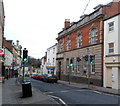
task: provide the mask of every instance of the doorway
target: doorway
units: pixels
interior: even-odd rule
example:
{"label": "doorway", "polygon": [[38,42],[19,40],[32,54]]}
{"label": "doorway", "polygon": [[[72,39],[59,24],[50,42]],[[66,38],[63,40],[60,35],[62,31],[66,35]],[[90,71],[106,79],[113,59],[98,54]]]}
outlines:
{"label": "doorway", "polygon": [[59,62],[58,65],[58,77],[60,81],[61,79],[61,62]]}
{"label": "doorway", "polygon": [[106,87],[112,88],[112,67],[107,67],[106,70],[107,68],[106,73],[107,71],[106,82]]}

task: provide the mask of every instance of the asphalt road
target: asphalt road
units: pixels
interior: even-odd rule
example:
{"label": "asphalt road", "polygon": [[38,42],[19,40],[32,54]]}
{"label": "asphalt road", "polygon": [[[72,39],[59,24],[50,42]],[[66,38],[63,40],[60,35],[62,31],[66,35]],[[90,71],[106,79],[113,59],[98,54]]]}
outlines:
{"label": "asphalt road", "polygon": [[41,91],[57,100],[58,99],[62,102],[60,103],[67,104],[118,104],[118,96],[114,95],[105,94],[98,92],[86,89],[83,89],[72,87],[65,85],[57,83],[48,83],[33,79],[29,79],[31,80],[32,87],[33,86],[37,88]]}

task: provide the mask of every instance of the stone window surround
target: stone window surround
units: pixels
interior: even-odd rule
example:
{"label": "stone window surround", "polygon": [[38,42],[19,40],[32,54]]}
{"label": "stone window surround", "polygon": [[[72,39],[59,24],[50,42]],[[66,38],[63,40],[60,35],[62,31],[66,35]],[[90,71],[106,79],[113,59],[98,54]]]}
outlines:
{"label": "stone window surround", "polygon": [[[76,42],[77,40],[76,44],[76,48],[78,48],[83,47],[82,46],[82,36],[82,32],[78,31],[76,38]],[[81,44],[79,44],[79,47],[78,47],[78,43],[79,43],[81,43]],[[81,36],[81,39],[79,37],[77,36]],[[79,42],[78,40],[80,39],[81,41]]]}
{"label": "stone window surround", "polygon": [[[98,42],[98,26],[93,24],[92,24],[91,28],[88,30],[90,31],[89,34],[89,42],[90,46],[92,44],[97,44]],[[96,37],[95,35],[96,39],[96,42],[95,43],[91,43],[91,39],[92,35],[91,34],[92,29],[93,30],[96,29]]]}

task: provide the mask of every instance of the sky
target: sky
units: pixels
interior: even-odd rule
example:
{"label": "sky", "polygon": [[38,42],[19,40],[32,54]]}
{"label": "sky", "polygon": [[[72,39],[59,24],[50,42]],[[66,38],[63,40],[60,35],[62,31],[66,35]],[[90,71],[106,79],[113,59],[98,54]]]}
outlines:
{"label": "sky", "polygon": [[[93,8],[99,4],[105,4],[110,2],[113,0],[90,0],[90,3],[89,0],[3,0],[4,4],[5,16],[5,32],[4,36],[5,36],[7,40],[13,40],[16,44],[16,40],[19,40],[19,44],[21,45],[23,49],[26,48],[27,48],[28,52],[28,55],[33,57],[36,58],[42,58],[49,47],[53,46],[57,42],[56,38],[58,37],[58,33],[64,28],[64,23],[65,19],[70,19],[70,22],[74,22],[79,21],[81,15],[83,15],[83,12],[85,10],[84,15],[85,14],[88,14],[94,11],[94,9]],[[86,9],[85,8],[88,2],[89,2],[89,4]]]}

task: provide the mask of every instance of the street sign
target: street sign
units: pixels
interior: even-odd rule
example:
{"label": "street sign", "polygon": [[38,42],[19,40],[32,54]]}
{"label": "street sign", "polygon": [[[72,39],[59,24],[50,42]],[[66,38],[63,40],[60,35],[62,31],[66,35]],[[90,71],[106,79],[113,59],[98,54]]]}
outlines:
{"label": "street sign", "polygon": [[4,56],[4,49],[2,48],[0,48],[0,56]]}

